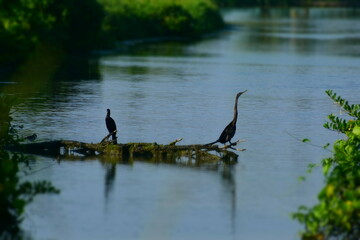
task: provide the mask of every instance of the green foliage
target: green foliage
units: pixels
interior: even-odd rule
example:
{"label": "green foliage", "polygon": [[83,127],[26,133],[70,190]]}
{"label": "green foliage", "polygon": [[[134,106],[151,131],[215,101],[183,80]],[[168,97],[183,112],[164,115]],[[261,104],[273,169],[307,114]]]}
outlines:
{"label": "green foliage", "polygon": [[308,164],[308,168],[307,173],[311,173],[315,167],[319,166],[318,165],[313,163],[309,163],[311,164]]}
{"label": "green foliage", "polygon": [[0,52],[2,53],[0,57],[0,63],[18,60],[33,50],[35,46],[44,42],[52,42],[62,46],[69,51],[85,51],[91,49],[98,43],[97,40],[99,36],[104,13],[100,4],[95,0],[65,0],[61,1],[55,0],[16,0],[12,1],[6,0],[0,0]]}
{"label": "green foliage", "polygon": [[322,161],[323,171],[325,175],[326,185],[321,191],[318,196],[319,203],[311,208],[303,206],[299,208],[297,213],[293,214],[293,217],[306,226],[305,231],[303,234],[303,239],[327,239],[333,237],[341,239],[357,239],[360,235],[360,115],[359,113],[360,105],[356,104],[351,105],[346,101],[331,91],[331,90],[325,91],[331,99],[349,116],[348,120],[339,118],[333,114],[329,115],[329,122],[323,126],[328,129],[340,132],[346,135],[346,138],[338,140],[334,143],[334,152],[332,158],[327,158]]}
{"label": "green foliage", "polygon": [[0,0],[0,64],[22,62],[38,45],[45,44],[55,45],[68,51],[84,53],[95,49],[112,47],[116,41],[138,38],[173,36],[188,37],[197,37],[205,33],[218,29],[223,26],[223,21],[218,8],[211,0],[61,0]]}
{"label": "green foliage", "polygon": [[360,125],[360,105],[358,104],[354,104],[350,105],[347,101],[338,96],[330,90],[325,91],[327,94],[334,102],[340,106],[342,110],[346,112],[349,116],[353,118],[353,119],[348,120],[340,118],[332,114],[331,113],[328,117],[330,121],[324,124],[324,127],[331,130],[338,131],[342,133],[347,133],[351,132],[354,127]]}
{"label": "green foliage", "polygon": [[0,95],[0,238],[10,239],[19,232],[19,224],[22,218],[26,204],[30,203],[37,194],[50,193],[58,193],[59,191],[53,187],[51,183],[45,181],[35,182],[22,182],[18,176],[19,168],[19,163],[27,163],[28,159],[23,154],[15,153],[10,153],[6,150],[6,146],[9,145],[18,144],[17,135],[13,127],[11,127],[11,121],[10,110],[15,101],[15,99],[11,97]]}
{"label": "green foliage", "polygon": [[223,25],[222,18],[216,6],[211,0],[120,0],[99,0],[104,7],[106,14],[103,26],[105,37],[113,41],[118,40],[151,37],[175,36],[196,37],[219,28]]}

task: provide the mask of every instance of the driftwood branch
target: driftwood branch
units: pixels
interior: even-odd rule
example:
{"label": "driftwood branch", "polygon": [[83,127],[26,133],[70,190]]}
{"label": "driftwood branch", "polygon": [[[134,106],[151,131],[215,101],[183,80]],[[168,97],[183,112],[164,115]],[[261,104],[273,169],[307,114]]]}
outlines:
{"label": "driftwood branch", "polygon": [[[114,130],[114,131],[110,133],[103,138],[100,143],[103,143],[109,139],[109,138],[112,134],[117,132],[117,130]],[[112,141],[114,141],[113,139]]]}
{"label": "driftwood branch", "polygon": [[169,145],[173,146],[178,142],[182,141],[184,139],[182,138],[178,139],[177,139],[174,141],[169,143]]}
{"label": "driftwood branch", "polygon": [[224,149],[228,149],[228,148],[238,151],[246,151],[246,149],[242,149],[232,147],[235,146],[240,143],[243,142],[245,142],[245,140],[239,140],[235,142],[228,145],[224,145],[224,146],[219,148]]}
{"label": "driftwood branch", "polygon": [[111,156],[116,158],[120,161],[125,161],[137,159],[148,159],[152,161],[167,162],[202,162],[217,162],[220,160],[231,162],[236,162],[238,157],[236,153],[227,150],[228,148],[243,151],[244,149],[237,149],[233,147],[244,141],[241,140],[231,144],[220,147],[217,145],[194,144],[190,145],[174,145],[182,140],[182,138],[165,145],[154,143],[137,143],[115,144],[109,144],[105,139],[111,136],[112,132],[99,143],[86,143],[75,141],[69,141],[65,140],[41,142],[24,144],[17,146],[8,147],[9,149],[34,154],[52,156],[77,156],[90,157],[102,155]]}

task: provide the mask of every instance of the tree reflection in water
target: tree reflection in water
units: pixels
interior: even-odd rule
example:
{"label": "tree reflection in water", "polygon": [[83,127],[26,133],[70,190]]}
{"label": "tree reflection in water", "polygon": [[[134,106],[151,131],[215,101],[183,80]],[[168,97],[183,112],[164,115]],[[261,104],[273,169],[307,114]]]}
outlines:
{"label": "tree reflection in water", "polygon": [[[103,165],[105,169],[104,193],[105,203],[106,204],[105,209],[108,209],[108,206],[111,201],[111,196],[116,186],[115,187],[116,179],[116,174],[117,168],[126,165],[134,165],[136,161],[159,165],[166,167],[173,166],[171,167],[188,168],[194,169],[197,171],[205,171],[218,175],[226,193],[225,198],[229,200],[224,202],[224,211],[231,211],[227,214],[230,218],[231,235],[236,236],[236,214],[237,210],[236,178],[236,164],[230,164],[223,161],[215,162],[210,164],[206,163],[201,164],[200,162],[195,163],[191,161],[181,161],[174,159],[173,161],[159,162],[158,159],[149,158],[145,158],[133,160],[128,159],[124,162],[116,161],[114,158],[110,157],[101,159]],[[186,194],[191,194],[192,191],[188,192],[186,187],[182,188],[176,180],[174,180],[176,189],[172,190],[166,189],[165,198],[173,202],[174,206],[183,200]],[[160,215],[175,217],[179,214],[178,210],[181,211],[181,207],[177,209],[168,209],[168,205],[164,206],[157,206],[160,208],[157,214]],[[152,230],[145,230],[146,234],[155,234],[157,233],[156,229],[160,226],[164,229],[163,220],[155,219],[150,223]],[[170,228],[175,219],[168,219],[165,225],[169,225]],[[163,181],[171,181],[171,179],[167,179]],[[126,186],[123,185],[119,188],[126,187]],[[169,183],[172,187],[173,183]],[[154,186],[154,188],[158,188],[158,186]],[[171,192],[175,190],[175,194]],[[144,198],[146,198],[146,194],[144,194]]]}

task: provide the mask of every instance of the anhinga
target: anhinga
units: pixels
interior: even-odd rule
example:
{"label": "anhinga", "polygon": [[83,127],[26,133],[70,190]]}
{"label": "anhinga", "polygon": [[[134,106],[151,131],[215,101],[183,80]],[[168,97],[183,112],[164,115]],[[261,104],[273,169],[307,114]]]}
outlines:
{"label": "anhinga", "polygon": [[211,145],[216,143],[219,142],[223,144],[227,143],[228,141],[231,145],[230,139],[231,140],[235,134],[236,130],[236,125],[238,113],[237,107],[238,103],[238,99],[241,95],[247,91],[246,89],[245,91],[237,93],[235,100],[234,111],[234,115],[233,119],[226,127],[223,131],[218,139],[218,140],[208,144],[206,145]]}
{"label": "anhinga", "polygon": [[111,132],[112,134],[112,139],[113,143],[117,144],[117,141],[116,132],[114,132],[116,129],[116,125],[114,120],[110,116],[110,109],[107,109],[107,114],[105,120],[106,126],[110,134]]}

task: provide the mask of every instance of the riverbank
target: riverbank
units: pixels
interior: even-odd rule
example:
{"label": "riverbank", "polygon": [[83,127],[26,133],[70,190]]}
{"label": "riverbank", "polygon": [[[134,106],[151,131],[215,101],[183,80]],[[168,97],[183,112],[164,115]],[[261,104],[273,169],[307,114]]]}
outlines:
{"label": "riverbank", "polygon": [[256,1],[248,0],[244,0],[240,2],[235,2],[232,0],[216,0],[217,4],[221,7],[360,7],[360,3],[355,0],[280,0],[262,0]]}
{"label": "riverbank", "polygon": [[[94,51],[98,53],[112,51],[118,48],[118,43],[143,41],[149,39],[195,39],[224,28],[224,22],[219,9],[220,1],[217,6],[212,0],[139,0],[135,1],[127,0],[109,0],[65,1],[60,4],[52,2],[42,3],[32,0],[25,2],[0,2],[0,72],[10,72],[20,64],[29,59],[40,45],[50,45],[59,47],[66,54],[86,54]],[[356,5],[355,1],[283,1],[285,6],[330,7],[343,6],[347,7]],[[261,1],[256,4],[266,3],[269,7],[278,2],[275,1]],[[243,1],[244,6],[248,1]],[[222,1],[225,5],[227,1]]]}
{"label": "riverbank", "polygon": [[41,44],[54,44],[62,48],[64,52],[84,54],[96,49],[110,49],[115,47],[116,42],[125,40],[166,37],[174,37],[197,38],[204,34],[214,31],[223,27],[224,23],[218,7],[210,0],[163,0],[159,1],[153,0],[139,0],[135,1],[125,0],[89,0],[87,1],[65,1],[60,4],[49,1],[43,4],[36,1],[0,3],[0,53],[0,65],[9,64],[17,64],[24,61]]}
{"label": "riverbank", "polygon": [[303,1],[302,3],[301,1],[299,6],[312,7],[360,7],[360,3],[355,1],[307,1]]}

